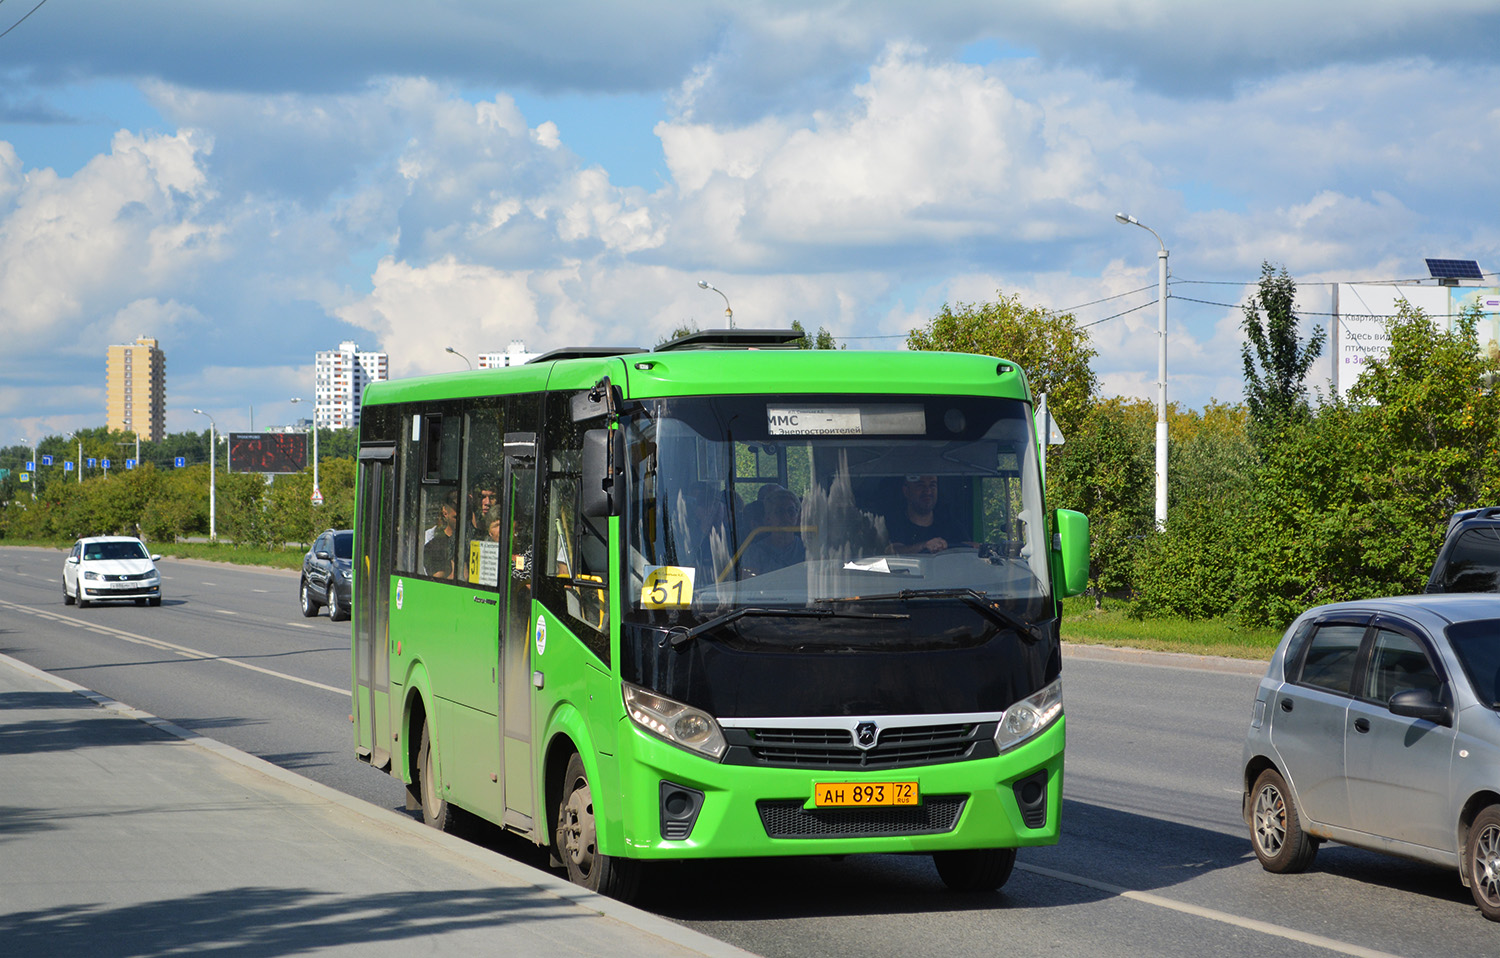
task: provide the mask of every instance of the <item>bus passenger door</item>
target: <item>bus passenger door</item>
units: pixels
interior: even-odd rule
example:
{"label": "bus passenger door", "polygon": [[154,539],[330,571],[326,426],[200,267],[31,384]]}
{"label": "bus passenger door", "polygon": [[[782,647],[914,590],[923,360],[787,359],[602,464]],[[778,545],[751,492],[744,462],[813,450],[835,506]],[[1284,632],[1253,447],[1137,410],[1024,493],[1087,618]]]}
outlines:
{"label": "bus passenger door", "polygon": [[509,519],[502,533],[503,555],[507,558],[502,588],[501,647],[502,680],[499,684],[499,708],[502,719],[501,760],[504,771],[505,810],[504,825],[531,835],[536,827],[533,788],[531,647],[533,546],[537,474],[536,465],[536,436],[532,433],[508,433],[505,438],[505,452],[503,508]]}
{"label": "bus passenger door", "polygon": [[379,769],[389,767],[392,732],[389,697],[388,608],[393,561],[392,548],[384,544],[391,534],[396,518],[393,444],[362,447],[359,454],[359,502],[355,540],[353,606],[353,650],[355,685],[351,704],[355,719],[357,756]]}

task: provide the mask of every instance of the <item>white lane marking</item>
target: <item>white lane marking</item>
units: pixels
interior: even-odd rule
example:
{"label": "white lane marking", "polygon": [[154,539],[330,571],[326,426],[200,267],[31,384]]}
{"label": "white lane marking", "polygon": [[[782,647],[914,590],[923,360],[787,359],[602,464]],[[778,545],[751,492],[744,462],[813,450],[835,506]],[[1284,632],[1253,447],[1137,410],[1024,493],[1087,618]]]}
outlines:
{"label": "white lane marking", "polygon": [[253,589],[252,592],[259,594],[271,594],[272,590],[262,589]]}
{"label": "white lane marking", "polygon": [[273,677],[346,696],[350,695],[349,689],[337,687],[269,669],[249,663],[209,653],[157,639],[105,626],[88,626],[68,616],[41,609],[35,609],[0,599],[0,607],[21,611],[29,611],[44,618],[75,627],[87,627],[94,631],[102,630],[106,634],[134,643],[169,652],[188,658],[225,663]]}
{"label": "white lane marking", "polygon": [[232,615],[238,615],[239,613],[228,610],[219,609],[215,610],[221,614]]}
{"label": "white lane marking", "polygon": [[1126,888],[1047,868],[1018,862],[1015,867],[1039,875],[1104,891],[1124,898],[1308,945],[1359,958],[1400,958],[1393,954],[1273,924]]}
{"label": "white lane marking", "polygon": [[286,626],[309,629],[317,628],[314,626],[306,623],[294,622],[285,623]]}
{"label": "white lane marking", "polygon": [[212,582],[201,582],[200,584],[204,586],[213,587],[217,587],[217,584]]}

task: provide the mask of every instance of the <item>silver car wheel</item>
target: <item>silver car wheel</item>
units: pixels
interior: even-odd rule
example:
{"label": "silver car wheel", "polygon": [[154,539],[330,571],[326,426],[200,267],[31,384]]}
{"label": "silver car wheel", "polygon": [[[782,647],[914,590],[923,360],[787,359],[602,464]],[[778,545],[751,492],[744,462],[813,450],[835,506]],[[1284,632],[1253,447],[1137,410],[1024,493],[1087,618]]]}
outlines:
{"label": "silver car wheel", "polygon": [[1496,906],[1500,906],[1500,827],[1492,824],[1482,829],[1473,840],[1476,844],[1474,862],[1475,873],[1472,877],[1476,890],[1489,902]]}
{"label": "silver car wheel", "polygon": [[1276,857],[1281,851],[1286,841],[1286,807],[1285,800],[1280,791],[1274,784],[1265,783],[1257,794],[1253,815],[1253,826],[1256,843],[1267,857]]}

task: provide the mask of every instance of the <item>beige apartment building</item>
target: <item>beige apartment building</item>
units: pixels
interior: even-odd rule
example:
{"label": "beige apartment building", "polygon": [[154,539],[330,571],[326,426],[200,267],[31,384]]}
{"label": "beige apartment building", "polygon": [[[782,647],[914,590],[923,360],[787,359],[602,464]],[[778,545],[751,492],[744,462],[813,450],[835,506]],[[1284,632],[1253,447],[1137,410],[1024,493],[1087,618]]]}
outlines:
{"label": "beige apartment building", "polygon": [[166,387],[165,356],[155,339],[139,337],[134,344],[113,345],[108,348],[107,371],[107,426],[110,430],[133,432],[145,441],[161,441],[165,436]]}

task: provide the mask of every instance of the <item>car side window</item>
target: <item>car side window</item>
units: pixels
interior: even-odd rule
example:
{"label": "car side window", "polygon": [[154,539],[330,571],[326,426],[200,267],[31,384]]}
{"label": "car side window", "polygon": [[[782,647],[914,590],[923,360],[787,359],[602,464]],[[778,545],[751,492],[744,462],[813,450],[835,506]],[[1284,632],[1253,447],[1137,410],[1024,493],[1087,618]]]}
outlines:
{"label": "car side window", "polygon": [[1365,626],[1342,623],[1319,625],[1312,634],[1297,682],[1343,694],[1350,694],[1355,665]]}
{"label": "car side window", "polygon": [[1410,636],[1387,628],[1378,628],[1375,635],[1361,697],[1373,701],[1385,703],[1398,692],[1410,689],[1424,689],[1436,695],[1443,680],[1430,660],[1421,642]]}

